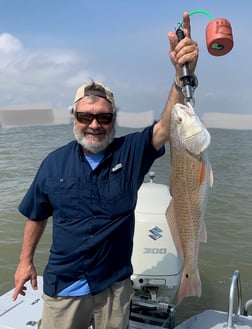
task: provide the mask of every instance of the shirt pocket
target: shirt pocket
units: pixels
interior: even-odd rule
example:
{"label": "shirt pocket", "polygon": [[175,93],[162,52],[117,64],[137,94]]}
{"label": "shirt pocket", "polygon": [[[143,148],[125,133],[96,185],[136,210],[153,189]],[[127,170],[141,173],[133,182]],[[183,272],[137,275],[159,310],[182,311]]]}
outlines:
{"label": "shirt pocket", "polygon": [[116,217],[121,215],[127,213],[133,209],[134,203],[134,194],[131,189],[131,186],[122,173],[115,174],[117,175],[112,175],[107,179],[102,181],[100,185],[100,193],[101,205],[105,212],[111,217]]}
{"label": "shirt pocket", "polygon": [[49,178],[47,182],[48,196],[51,203],[54,209],[54,213],[53,214],[54,218],[79,218],[80,214],[80,180],[75,177],[63,177],[61,178]]}

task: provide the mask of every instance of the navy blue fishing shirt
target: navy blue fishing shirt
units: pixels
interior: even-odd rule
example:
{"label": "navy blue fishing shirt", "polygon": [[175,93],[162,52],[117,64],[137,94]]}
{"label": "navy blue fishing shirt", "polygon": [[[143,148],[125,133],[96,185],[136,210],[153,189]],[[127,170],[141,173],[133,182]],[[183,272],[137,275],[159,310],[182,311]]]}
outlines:
{"label": "navy blue fishing shirt", "polygon": [[77,142],[73,141],[49,154],[43,161],[31,185],[19,207],[19,211],[28,218],[35,221],[44,220],[52,216],[53,222],[52,244],[48,263],[44,272],[44,293],[50,296],[54,296],[60,291],[85,275],[92,294],[97,294],[113,283],[128,278],[132,273],[131,257],[133,244],[134,222],[134,211],[137,199],[137,192],[142,183],[154,160],[164,153],[164,148],[158,151],[152,146],[152,139],[153,125],[139,132],[116,138],[106,151],[104,158],[97,168],[93,171],[83,155],[82,148]]}

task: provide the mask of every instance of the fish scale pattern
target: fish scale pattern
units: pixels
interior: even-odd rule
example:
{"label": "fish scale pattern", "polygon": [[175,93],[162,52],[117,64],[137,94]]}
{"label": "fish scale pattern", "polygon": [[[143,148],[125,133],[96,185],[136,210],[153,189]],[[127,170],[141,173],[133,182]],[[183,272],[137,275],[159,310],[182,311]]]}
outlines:
{"label": "fish scale pattern", "polygon": [[[208,198],[208,193],[212,176],[210,163],[208,159],[207,150],[210,143],[210,135],[197,116],[194,111],[189,109],[182,105],[178,104],[172,109],[171,118],[170,141],[171,164],[170,183],[170,191],[172,198],[166,212],[166,217],[173,239],[175,245],[180,256],[184,261],[184,267],[177,299],[177,304],[179,304],[185,296],[201,296],[201,283],[198,270],[198,263],[199,245],[200,241],[206,241],[206,232],[204,219]],[[196,155],[191,152],[192,149],[199,150]],[[190,144],[187,149],[187,139]]]}

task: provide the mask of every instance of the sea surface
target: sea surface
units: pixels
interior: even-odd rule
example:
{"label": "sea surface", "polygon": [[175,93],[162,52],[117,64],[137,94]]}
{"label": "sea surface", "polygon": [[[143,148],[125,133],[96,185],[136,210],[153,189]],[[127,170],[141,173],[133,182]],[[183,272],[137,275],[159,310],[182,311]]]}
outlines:
{"label": "sea surface", "polygon": [[[176,310],[177,323],[193,315],[206,309],[216,309],[227,312],[230,281],[233,273],[237,268],[240,272],[242,285],[243,303],[252,297],[252,130],[240,130],[208,129],[212,137],[209,153],[214,175],[214,185],[210,192],[207,211],[205,219],[208,233],[208,243],[200,245],[199,266],[200,275],[202,282],[202,298],[193,297],[185,298]],[[63,125],[15,128],[7,129],[0,128],[0,242],[1,246],[0,257],[0,295],[13,287],[13,277],[19,257],[25,218],[18,213],[17,208],[32,180],[42,159],[51,151],[73,139],[72,125]],[[35,262],[39,274],[41,275],[47,260],[51,237],[51,225],[49,224],[39,244],[35,257]],[[169,184],[169,149],[167,145],[167,153],[153,165],[151,170],[156,173],[155,182]],[[117,136],[133,130],[117,128]]]}

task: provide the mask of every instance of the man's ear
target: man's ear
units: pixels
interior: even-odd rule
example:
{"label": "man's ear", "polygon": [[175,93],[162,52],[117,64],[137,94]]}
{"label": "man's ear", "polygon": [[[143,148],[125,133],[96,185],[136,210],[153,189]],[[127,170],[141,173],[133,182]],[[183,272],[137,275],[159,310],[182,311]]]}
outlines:
{"label": "man's ear", "polygon": [[69,112],[71,117],[71,121],[74,122],[75,118],[74,113],[75,110],[74,105],[72,105],[68,107]]}

